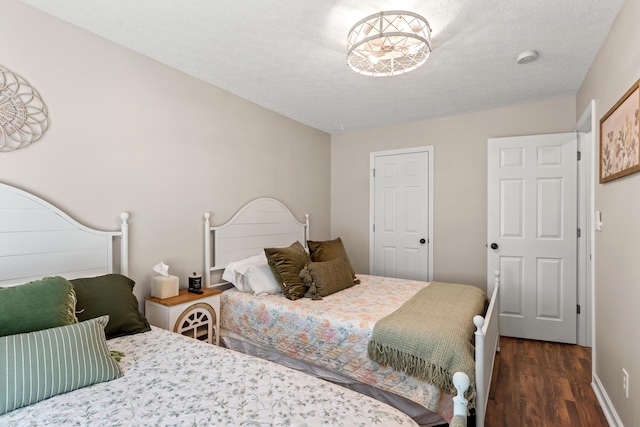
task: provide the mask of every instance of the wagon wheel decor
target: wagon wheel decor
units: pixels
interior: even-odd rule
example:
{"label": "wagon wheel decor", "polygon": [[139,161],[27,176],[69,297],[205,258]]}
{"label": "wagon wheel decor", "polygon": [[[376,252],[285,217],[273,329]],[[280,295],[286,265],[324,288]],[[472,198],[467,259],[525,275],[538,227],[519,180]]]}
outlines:
{"label": "wagon wheel decor", "polygon": [[22,78],[4,67],[0,66],[0,152],[11,151],[25,147],[41,138],[47,127],[47,110],[38,92],[33,88]]}

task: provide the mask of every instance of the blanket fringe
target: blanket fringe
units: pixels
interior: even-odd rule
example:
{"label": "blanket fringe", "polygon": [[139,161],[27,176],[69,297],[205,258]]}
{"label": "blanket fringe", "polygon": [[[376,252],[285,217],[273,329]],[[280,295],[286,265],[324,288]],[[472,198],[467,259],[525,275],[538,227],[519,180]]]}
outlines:
{"label": "blanket fringe", "polygon": [[110,355],[118,362],[122,361],[121,360],[125,355],[123,352],[115,350],[110,350]]}
{"label": "blanket fringe", "polygon": [[[458,394],[453,383],[453,376],[456,372],[451,372],[425,360],[410,354],[370,341],[368,345],[368,357],[382,365],[389,366],[406,374],[428,382],[443,390],[453,394]],[[471,381],[470,387],[464,397],[469,400],[469,408],[474,407],[476,393],[475,386],[475,381]]]}

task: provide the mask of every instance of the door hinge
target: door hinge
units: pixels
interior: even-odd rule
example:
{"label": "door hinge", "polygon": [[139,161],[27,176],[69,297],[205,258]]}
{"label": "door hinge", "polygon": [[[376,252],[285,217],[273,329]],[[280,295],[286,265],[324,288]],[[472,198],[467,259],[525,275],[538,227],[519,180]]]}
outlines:
{"label": "door hinge", "polygon": [[375,179],[375,169],[376,168],[372,169],[372,175]]}
{"label": "door hinge", "polygon": [[375,224],[373,224],[372,229],[373,227],[373,232],[375,232]]}
{"label": "door hinge", "polygon": [[580,238],[581,236],[581,230],[579,227],[577,230],[577,237]]}
{"label": "door hinge", "polygon": [[577,308],[577,314],[581,314],[581,307],[578,303]]}
{"label": "door hinge", "polygon": [[577,160],[580,161],[581,161],[581,151],[577,151]]}

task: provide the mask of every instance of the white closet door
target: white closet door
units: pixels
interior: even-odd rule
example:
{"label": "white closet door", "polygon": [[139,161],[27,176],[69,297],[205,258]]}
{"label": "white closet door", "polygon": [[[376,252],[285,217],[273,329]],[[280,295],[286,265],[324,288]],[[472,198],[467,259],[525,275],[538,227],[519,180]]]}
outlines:
{"label": "white closet door", "polygon": [[375,275],[428,281],[430,276],[429,260],[429,151],[383,155],[374,156],[374,217],[373,244],[374,259],[371,271]]}

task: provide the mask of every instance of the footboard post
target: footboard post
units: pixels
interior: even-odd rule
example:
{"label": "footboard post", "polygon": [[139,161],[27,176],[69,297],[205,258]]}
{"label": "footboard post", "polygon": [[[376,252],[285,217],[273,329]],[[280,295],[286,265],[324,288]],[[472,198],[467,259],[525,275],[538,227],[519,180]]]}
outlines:
{"label": "footboard post", "polygon": [[[494,290],[499,289],[501,281],[500,276],[500,271],[496,270],[494,272]],[[493,292],[492,299],[496,299],[495,300],[494,308],[498,314],[497,316],[499,317],[499,305],[498,296],[497,292]],[[496,352],[500,352],[500,339],[499,332],[497,332],[496,335]]]}
{"label": "footboard post", "polygon": [[453,398],[454,406],[454,417],[458,415],[462,416],[466,418],[468,414],[468,402],[464,395],[467,390],[468,390],[470,383],[469,377],[465,373],[461,372],[456,372],[453,376],[453,383],[457,391],[457,395]]}
{"label": "footboard post", "polygon": [[495,355],[498,350],[499,330],[499,299],[500,271],[495,271],[495,282],[491,294],[488,308],[484,317],[480,316],[475,316],[473,320],[477,329],[475,333],[476,378],[476,399],[475,403],[476,411],[476,427],[483,427],[486,411],[491,380],[495,359]]}
{"label": "footboard post", "polygon": [[210,237],[211,235],[210,218],[211,214],[208,212],[204,212],[204,253],[203,268],[204,284],[206,288],[210,287],[211,283],[211,241]]}
{"label": "footboard post", "polygon": [[482,316],[477,315],[472,319],[477,329],[475,333],[475,344],[476,366],[476,405],[476,427],[482,427],[484,424],[484,417],[485,403],[487,396],[485,396],[486,387],[485,386],[485,371],[484,373],[485,361],[484,359],[485,353],[484,347],[485,343],[485,335],[483,331],[485,320]]}

